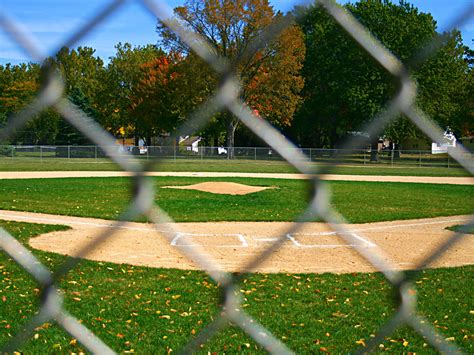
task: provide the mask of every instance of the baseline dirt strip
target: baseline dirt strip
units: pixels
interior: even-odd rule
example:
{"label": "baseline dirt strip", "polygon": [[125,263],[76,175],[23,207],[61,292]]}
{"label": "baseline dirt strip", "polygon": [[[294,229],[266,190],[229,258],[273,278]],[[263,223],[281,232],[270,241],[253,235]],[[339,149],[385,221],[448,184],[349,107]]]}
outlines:
{"label": "baseline dirt strip", "polygon": [[[332,175],[324,175],[320,178],[324,180],[341,181],[366,181],[389,182],[409,182],[439,184],[449,184],[470,185],[474,185],[474,178],[470,177],[437,177],[415,176],[387,176],[365,175]],[[28,179],[51,178],[95,177],[125,177],[133,175],[129,172],[115,171],[36,171],[34,172],[0,172],[0,179]],[[308,179],[308,176],[297,174],[291,174],[283,173],[279,174],[273,173],[241,173],[233,172],[229,173],[219,172],[147,172],[148,176],[200,177],[232,177],[255,178],[295,179]]]}

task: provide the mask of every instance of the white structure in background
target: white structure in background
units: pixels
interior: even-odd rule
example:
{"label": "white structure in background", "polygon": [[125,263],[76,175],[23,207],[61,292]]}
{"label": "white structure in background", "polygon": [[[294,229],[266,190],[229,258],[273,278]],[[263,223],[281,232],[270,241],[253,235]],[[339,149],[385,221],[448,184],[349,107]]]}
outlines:
{"label": "white structure in background", "polygon": [[183,137],[180,137],[179,141],[179,145],[182,146],[186,147],[187,152],[188,151],[192,151],[196,153],[199,153],[199,143],[202,139],[201,137],[197,136],[187,136]]}
{"label": "white structure in background", "polygon": [[218,154],[218,155],[225,154],[227,154],[227,149],[223,147],[219,147],[217,148]]}
{"label": "white structure in background", "polygon": [[147,141],[143,138],[139,138],[138,142],[139,150],[139,154],[142,155],[147,154],[148,150],[146,142]]}
{"label": "white structure in background", "polygon": [[456,147],[456,138],[450,128],[448,127],[444,133],[444,139],[443,137],[444,142],[440,143],[433,142],[432,145],[432,154],[438,154],[447,153],[449,147]]}
{"label": "white structure in background", "polygon": [[199,143],[201,140],[201,138],[198,139],[191,144],[191,150],[194,152],[198,153],[199,151],[198,147]]}

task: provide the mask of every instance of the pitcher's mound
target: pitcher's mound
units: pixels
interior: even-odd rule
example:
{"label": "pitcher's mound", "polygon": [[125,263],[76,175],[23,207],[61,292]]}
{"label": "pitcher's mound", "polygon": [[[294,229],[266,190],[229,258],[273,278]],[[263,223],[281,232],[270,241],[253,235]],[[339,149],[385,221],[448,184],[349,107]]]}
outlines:
{"label": "pitcher's mound", "polygon": [[195,190],[217,194],[243,195],[257,192],[268,189],[274,188],[275,187],[252,186],[237,183],[227,182],[205,182],[196,184],[183,186],[165,186],[161,188],[186,189],[191,190]]}

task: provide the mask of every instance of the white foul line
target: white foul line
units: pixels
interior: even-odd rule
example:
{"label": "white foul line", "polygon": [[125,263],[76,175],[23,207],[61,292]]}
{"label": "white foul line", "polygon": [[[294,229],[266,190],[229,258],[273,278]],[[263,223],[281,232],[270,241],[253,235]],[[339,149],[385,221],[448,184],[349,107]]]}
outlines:
{"label": "white foul line", "polygon": [[355,229],[350,230],[346,233],[341,233],[333,231],[329,232],[315,232],[306,235],[326,235],[347,234],[351,234],[354,232],[363,232],[375,230],[381,230],[399,228],[407,227],[411,227],[427,225],[431,225],[449,223],[461,222],[465,222],[469,219],[467,218],[463,219],[458,219],[446,220],[430,222],[422,222],[406,224],[388,225],[375,227],[371,227]]}
{"label": "white foul line", "polygon": [[[348,247],[352,247],[359,246],[361,245],[352,244],[308,244],[302,244],[295,239],[292,234],[287,234],[287,238],[293,242],[295,246],[302,248],[329,248]],[[347,233],[349,234],[360,241],[366,245],[362,245],[368,248],[375,247],[376,245],[369,241],[354,233]],[[316,233],[314,234],[303,234],[308,236],[315,235],[321,235]]]}

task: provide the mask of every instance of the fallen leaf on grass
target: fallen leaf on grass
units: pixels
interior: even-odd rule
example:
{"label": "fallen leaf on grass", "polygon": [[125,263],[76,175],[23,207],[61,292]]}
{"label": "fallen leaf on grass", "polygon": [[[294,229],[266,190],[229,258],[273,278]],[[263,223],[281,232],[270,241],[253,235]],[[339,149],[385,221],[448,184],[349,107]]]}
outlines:
{"label": "fallen leaf on grass", "polygon": [[340,318],[346,318],[348,315],[345,314],[340,312],[341,311],[337,311],[337,312],[332,313],[332,316]]}

